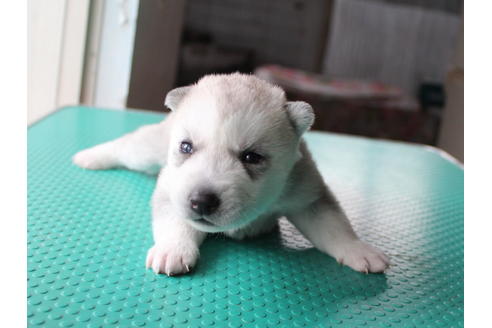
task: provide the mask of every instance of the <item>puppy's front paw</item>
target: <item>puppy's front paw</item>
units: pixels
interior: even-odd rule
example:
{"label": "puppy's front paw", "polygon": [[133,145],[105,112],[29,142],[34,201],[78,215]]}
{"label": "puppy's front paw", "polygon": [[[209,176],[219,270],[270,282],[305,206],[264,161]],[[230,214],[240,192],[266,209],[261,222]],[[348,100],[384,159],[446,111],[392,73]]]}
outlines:
{"label": "puppy's front paw", "polygon": [[155,273],[164,273],[169,276],[188,273],[194,266],[199,256],[199,251],[197,247],[193,245],[167,244],[156,244],[151,248],[150,248],[147,254],[146,265],[147,268],[152,268]]}
{"label": "puppy's front paw", "polygon": [[340,255],[336,257],[338,262],[348,266],[357,271],[366,273],[370,272],[375,273],[383,272],[390,264],[389,258],[380,250],[372,246],[361,241],[357,241],[344,246]]}
{"label": "puppy's front paw", "polygon": [[109,154],[105,154],[105,152],[101,149],[96,146],[96,147],[91,148],[83,150],[75,154],[72,159],[73,163],[80,167],[85,169],[96,170],[102,170],[107,169],[112,167],[113,162],[111,159]]}

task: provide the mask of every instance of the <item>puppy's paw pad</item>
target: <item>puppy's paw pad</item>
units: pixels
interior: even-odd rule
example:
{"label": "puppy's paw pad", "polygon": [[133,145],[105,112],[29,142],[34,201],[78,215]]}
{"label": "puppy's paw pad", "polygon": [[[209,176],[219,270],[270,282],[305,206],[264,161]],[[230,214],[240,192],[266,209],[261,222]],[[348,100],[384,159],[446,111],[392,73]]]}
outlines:
{"label": "puppy's paw pad", "polygon": [[376,248],[361,241],[358,241],[346,248],[343,256],[338,258],[338,262],[348,266],[357,271],[367,273],[377,273],[384,272],[388,267],[390,263],[389,259],[383,252]]}
{"label": "puppy's paw pad", "polygon": [[105,155],[93,148],[83,150],[75,154],[72,159],[73,163],[78,166],[85,169],[96,170],[105,169],[111,167],[109,159]]}
{"label": "puppy's paw pad", "polygon": [[156,274],[163,273],[169,276],[189,273],[194,266],[198,258],[199,254],[197,247],[193,246],[173,245],[159,245],[157,244],[148,250],[146,261],[146,267],[151,268]]}

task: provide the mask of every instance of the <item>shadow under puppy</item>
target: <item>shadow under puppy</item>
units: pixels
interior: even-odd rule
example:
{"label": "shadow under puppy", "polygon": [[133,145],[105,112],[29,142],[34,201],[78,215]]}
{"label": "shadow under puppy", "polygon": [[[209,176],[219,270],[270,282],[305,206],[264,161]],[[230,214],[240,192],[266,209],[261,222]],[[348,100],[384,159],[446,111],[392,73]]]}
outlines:
{"label": "shadow under puppy", "polygon": [[335,197],[324,183],[302,138],[314,121],[314,114],[310,105],[303,102],[287,102],[283,90],[253,76],[236,74],[205,76],[194,85],[175,89],[166,96],[165,105],[173,111],[162,123],[148,125],[117,139],[79,152],[73,158],[74,163],[82,168],[99,170],[120,167],[140,171],[150,172],[156,168],[161,168],[152,200],[154,246],[148,252],[146,264],[156,272],[171,275],[189,272],[199,258],[199,248],[208,233],[223,233],[233,238],[242,238],[255,235],[271,230],[279,217],[284,216],[298,228],[319,250],[332,256],[345,265],[362,272],[383,272],[390,262],[381,251],[359,240]]}

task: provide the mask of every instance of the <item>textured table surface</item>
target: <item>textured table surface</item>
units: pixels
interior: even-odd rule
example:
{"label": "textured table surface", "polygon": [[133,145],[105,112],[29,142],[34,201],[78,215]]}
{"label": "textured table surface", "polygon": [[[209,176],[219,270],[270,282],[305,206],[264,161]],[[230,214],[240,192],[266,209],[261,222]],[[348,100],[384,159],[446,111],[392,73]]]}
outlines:
{"label": "textured table surface", "polygon": [[139,112],[124,112],[70,106],[33,125],[28,131],[28,326],[57,327],[391,327],[463,327],[463,170],[434,152],[420,146],[321,133],[309,133],[306,139],[324,177],[341,201],[361,238],[384,250],[391,257],[392,265],[386,274],[362,274],[338,265],[334,259],[317,251],[286,221],[282,221],[279,230],[261,238],[238,242],[219,236],[208,237],[201,249],[201,259],[193,274],[177,277],[158,276],[144,267],[146,251],[152,244],[150,217],[150,199],[155,183],[155,177],[123,170],[85,171],[71,164],[71,156],[79,150],[119,136],[142,125],[159,121],[162,115]]}

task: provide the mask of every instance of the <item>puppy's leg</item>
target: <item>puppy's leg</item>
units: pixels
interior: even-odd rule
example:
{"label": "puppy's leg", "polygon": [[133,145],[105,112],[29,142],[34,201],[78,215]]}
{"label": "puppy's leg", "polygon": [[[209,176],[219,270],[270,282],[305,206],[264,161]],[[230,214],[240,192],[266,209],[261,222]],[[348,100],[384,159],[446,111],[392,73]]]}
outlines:
{"label": "puppy's leg", "polygon": [[164,165],[167,153],[167,130],[168,121],[161,122],[163,123],[149,125],[142,127],[131,133],[125,135],[119,138],[78,152],[73,158],[73,162],[80,167],[87,169],[98,170],[102,170],[117,167],[122,167],[133,170],[154,173],[158,172],[158,167]]}
{"label": "puppy's leg", "polygon": [[343,211],[337,203],[328,197],[318,201],[305,210],[292,214],[287,217],[318,249],[332,256],[339,262],[361,272],[382,272],[389,266],[389,259],[385,254],[376,248],[361,241],[356,235]]}
{"label": "puppy's leg", "polygon": [[205,238],[207,233],[196,230],[192,227],[183,219],[178,216],[163,191],[157,189],[152,201],[153,211],[153,226],[154,246],[150,248],[147,255],[146,264],[146,268],[152,268],[155,273],[164,273],[170,276],[189,272],[199,258],[199,247]]}

